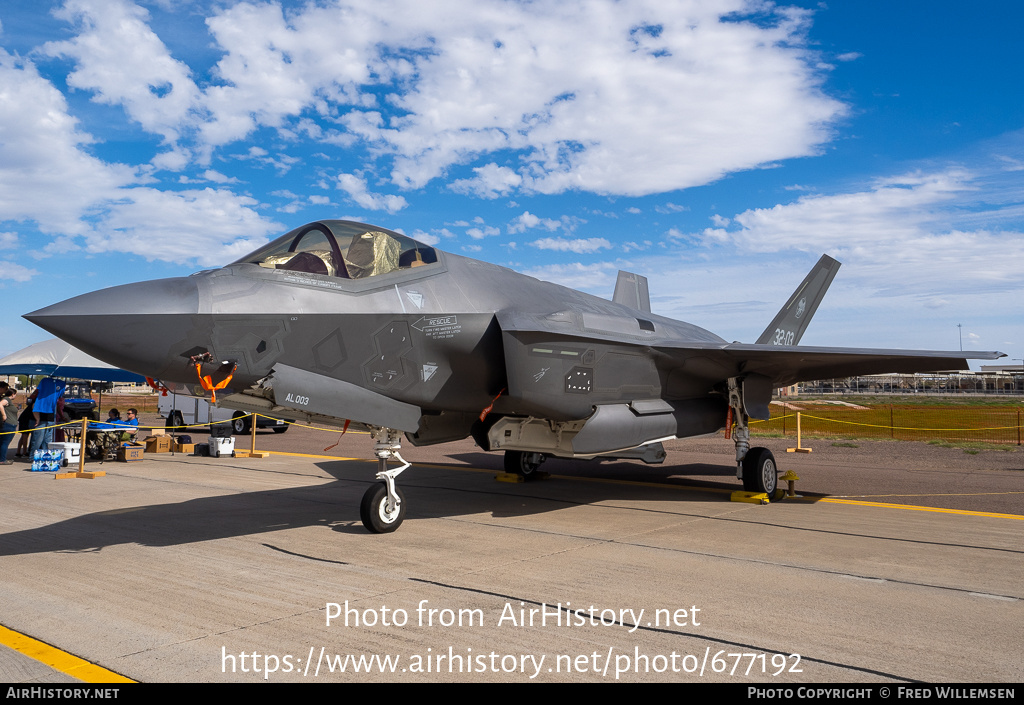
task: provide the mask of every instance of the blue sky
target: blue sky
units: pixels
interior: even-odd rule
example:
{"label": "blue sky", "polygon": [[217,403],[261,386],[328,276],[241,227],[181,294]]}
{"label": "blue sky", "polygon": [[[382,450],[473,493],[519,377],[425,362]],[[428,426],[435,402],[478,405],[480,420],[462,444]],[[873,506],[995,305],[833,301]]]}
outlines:
{"label": "blue sky", "polygon": [[227,263],[293,227],[320,218],[350,218],[393,228],[452,252],[486,260],[607,297],[619,268],[648,275],[655,312],[696,323],[730,340],[753,341],[822,251],[845,263],[804,339],[804,344],[949,349],[993,349],[1024,359],[1021,302],[1024,279],[1024,65],[1018,35],[1024,12],[1018,2],[771,3],[740,0],[501,2],[495,0],[291,2],[68,0],[0,4],[0,277],[0,356],[49,337],[19,315],[73,295],[131,281],[180,275]]}

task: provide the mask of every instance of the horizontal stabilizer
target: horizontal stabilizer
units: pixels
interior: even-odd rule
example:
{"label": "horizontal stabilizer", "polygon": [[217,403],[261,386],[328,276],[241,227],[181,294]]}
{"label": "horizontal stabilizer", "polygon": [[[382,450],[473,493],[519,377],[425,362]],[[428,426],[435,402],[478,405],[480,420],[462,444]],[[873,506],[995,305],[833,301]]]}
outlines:
{"label": "horizontal stabilizer", "polygon": [[785,346],[793,346],[798,344],[817,308],[841,265],[838,261],[826,255],[822,256],[770,324],[756,341],[757,344],[767,344]]}
{"label": "horizontal stabilizer", "polygon": [[640,275],[619,270],[612,301],[643,312],[651,312],[647,277]]}

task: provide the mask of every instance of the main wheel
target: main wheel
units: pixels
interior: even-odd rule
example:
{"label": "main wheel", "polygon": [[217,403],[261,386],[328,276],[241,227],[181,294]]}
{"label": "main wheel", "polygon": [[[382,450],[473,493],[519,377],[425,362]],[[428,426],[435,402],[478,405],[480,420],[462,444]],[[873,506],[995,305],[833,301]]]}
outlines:
{"label": "main wheel", "polygon": [[532,481],[538,479],[539,475],[538,470],[546,458],[542,453],[508,450],[504,453],[504,467],[506,472],[518,474],[523,477],[525,481]]}
{"label": "main wheel", "polygon": [[397,502],[393,512],[387,512],[387,501],[388,497],[386,485],[382,482],[371,485],[363,496],[360,507],[360,516],[363,524],[370,533],[389,533],[394,531],[400,526],[404,519],[405,509],[405,498],[402,490],[396,487]]}
{"label": "main wheel", "polygon": [[750,449],[742,462],[743,466],[743,479],[744,489],[750,492],[765,493],[772,496],[777,488],[778,482],[778,470],[774,456],[767,448],[756,447]]}
{"label": "main wheel", "polygon": [[283,425],[281,426],[276,426],[272,427],[274,432],[277,433],[284,433],[288,430],[289,426],[287,425]]}
{"label": "main wheel", "polygon": [[166,425],[167,428],[178,428],[180,431],[180,427],[184,426],[183,419],[181,412],[173,409],[167,416]]}
{"label": "main wheel", "polygon": [[252,427],[251,424],[251,416],[240,412],[236,412],[232,419],[232,428],[235,435],[245,435],[250,433]]}

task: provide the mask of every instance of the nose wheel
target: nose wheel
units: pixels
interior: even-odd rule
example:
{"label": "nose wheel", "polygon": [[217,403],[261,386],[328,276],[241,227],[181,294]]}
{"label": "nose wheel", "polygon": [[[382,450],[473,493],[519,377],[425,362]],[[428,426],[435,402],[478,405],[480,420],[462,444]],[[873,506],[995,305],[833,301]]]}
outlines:
{"label": "nose wheel", "polygon": [[[395,480],[399,474],[411,465],[399,455],[401,432],[394,429],[376,428],[370,432],[376,442],[374,451],[378,461],[378,471],[375,477],[382,482],[370,486],[362,498],[360,505],[360,518],[366,529],[372,533],[389,533],[397,530],[404,520],[406,505],[404,494],[397,486]],[[403,464],[396,468],[388,469],[387,462],[392,457]]]}
{"label": "nose wheel", "polygon": [[387,484],[383,483],[378,483],[371,486],[363,496],[360,507],[360,514],[363,525],[372,533],[389,533],[395,531],[403,523],[405,512],[405,496],[399,488],[395,487],[395,499],[393,503],[389,500]]}

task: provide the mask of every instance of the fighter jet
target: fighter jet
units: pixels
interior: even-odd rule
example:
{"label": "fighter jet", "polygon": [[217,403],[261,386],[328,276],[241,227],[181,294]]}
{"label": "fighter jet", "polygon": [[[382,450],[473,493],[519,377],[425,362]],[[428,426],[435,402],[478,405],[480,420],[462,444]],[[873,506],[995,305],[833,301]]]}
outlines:
{"label": "fighter jet", "polygon": [[611,302],[491,264],[441,251],[384,228],[350,221],[323,220],[298,227],[232,264],[184,277],[123,285],[79,296],[28,314],[24,317],[98,359],[235,409],[343,426],[353,421],[370,427],[378,464],[377,479],[361,501],[361,519],[371,533],[393,532],[404,520],[407,504],[395,478],[410,465],[400,455],[402,433],[415,447],[471,438],[485,451],[503,451],[506,470],[532,479],[546,458],[632,457],[655,463],[665,459],[661,441],[727,430],[735,444],[737,476],[749,492],[775,492],[778,466],[769,449],[750,446],[749,419],[767,419],[773,389],[805,380],[877,373],[965,369],[968,359],[996,359],[1001,353],[801,347],[799,341],[840,265],[823,255],[754,344],[731,343],[700,327],[652,314],[646,278],[621,271]]}

